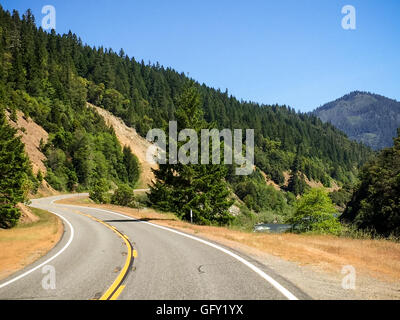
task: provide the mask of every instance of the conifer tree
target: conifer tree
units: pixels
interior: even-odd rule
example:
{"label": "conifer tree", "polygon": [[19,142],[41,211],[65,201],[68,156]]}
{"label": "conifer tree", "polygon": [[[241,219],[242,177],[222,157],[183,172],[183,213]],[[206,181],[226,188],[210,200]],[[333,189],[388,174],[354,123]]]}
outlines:
{"label": "conifer tree", "polygon": [[10,127],[7,123],[3,110],[0,110],[0,228],[10,228],[16,225],[20,216],[20,210],[16,207],[17,203],[22,202],[26,200],[26,194],[28,190],[28,176],[31,169],[29,162],[24,150],[24,145],[21,141],[20,137],[16,136],[16,130]]}
{"label": "conifer tree", "polygon": [[[198,164],[183,164],[179,162],[176,164],[160,164],[159,169],[155,170],[156,182],[151,188],[149,196],[150,201],[157,207],[163,210],[175,212],[183,219],[189,220],[191,209],[193,213],[193,221],[202,224],[216,223],[223,224],[229,222],[231,218],[228,209],[232,203],[228,198],[230,192],[225,181],[227,170],[224,165],[210,164],[206,165],[200,164],[200,154],[195,154],[198,158]],[[201,129],[205,129],[210,126],[204,120],[200,102],[200,97],[196,88],[193,85],[189,85],[178,98],[176,116],[178,131],[185,129],[194,129],[200,135]],[[178,150],[186,142],[177,142]],[[167,152],[167,160],[169,157],[169,152]]]}
{"label": "conifer tree", "polygon": [[127,180],[129,184],[134,185],[139,179],[139,175],[140,173],[138,160],[135,155],[133,155],[130,147],[126,146],[124,146],[123,151],[123,162],[126,169],[127,175]]}
{"label": "conifer tree", "polygon": [[301,166],[301,161],[299,153],[297,153],[297,154],[291,169],[291,175],[288,184],[287,190],[293,193],[297,196],[298,195],[302,195],[305,191],[307,186],[304,177],[304,173],[300,172]]}

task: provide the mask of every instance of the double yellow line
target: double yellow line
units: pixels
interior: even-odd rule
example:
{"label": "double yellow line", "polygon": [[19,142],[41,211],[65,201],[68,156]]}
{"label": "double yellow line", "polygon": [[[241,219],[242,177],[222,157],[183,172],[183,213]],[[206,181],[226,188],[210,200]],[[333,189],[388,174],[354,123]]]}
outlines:
{"label": "double yellow line", "polygon": [[100,298],[99,300],[116,300],[119,296],[125,287],[126,286],[122,284],[129,272],[132,264],[134,260],[137,256],[137,251],[134,249],[127,236],[123,234],[114,227],[88,214],[86,214],[76,211],[78,213],[86,216],[102,224],[113,231],[120,237],[124,240],[124,242],[128,249],[128,253],[126,259],[125,264],[118,276],[113,283],[107,290]]}

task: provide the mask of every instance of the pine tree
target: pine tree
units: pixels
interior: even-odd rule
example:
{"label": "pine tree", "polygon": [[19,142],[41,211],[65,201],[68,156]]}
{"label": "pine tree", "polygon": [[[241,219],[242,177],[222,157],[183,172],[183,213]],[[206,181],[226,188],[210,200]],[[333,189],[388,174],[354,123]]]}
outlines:
{"label": "pine tree", "polygon": [[[155,170],[156,182],[151,188],[149,196],[150,201],[157,207],[163,210],[175,212],[183,219],[189,220],[190,212],[192,209],[194,222],[204,224],[215,223],[224,224],[230,221],[231,217],[228,210],[232,203],[228,198],[230,192],[225,181],[225,177],[227,173],[227,168],[223,165],[218,165],[212,164],[206,165],[200,164],[200,155],[197,153],[198,160],[198,164],[160,164],[159,169]],[[193,129],[199,134],[201,130],[207,128],[208,126],[203,117],[203,112],[200,106],[200,97],[196,88],[192,85],[185,89],[178,99],[176,115],[178,131],[188,128]],[[185,142],[177,142],[178,150]],[[167,151],[167,160],[170,154]]]}
{"label": "pine tree", "polygon": [[0,228],[10,228],[16,225],[20,216],[20,210],[16,207],[17,203],[25,201],[28,190],[28,176],[31,170],[29,162],[24,150],[24,145],[21,141],[20,137],[16,136],[16,130],[10,127],[7,123],[3,110],[0,110]]}
{"label": "pine tree", "polygon": [[127,175],[127,181],[133,186],[139,179],[139,175],[140,173],[138,160],[135,155],[133,155],[131,150],[130,147],[125,146],[123,149],[123,162],[126,169]]}
{"label": "pine tree", "polygon": [[297,153],[291,169],[291,175],[288,183],[287,190],[293,193],[297,196],[298,195],[302,195],[305,191],[307,186],[304,177],[304,173],[300,172],[301,168],[301,159],[299,153]]}

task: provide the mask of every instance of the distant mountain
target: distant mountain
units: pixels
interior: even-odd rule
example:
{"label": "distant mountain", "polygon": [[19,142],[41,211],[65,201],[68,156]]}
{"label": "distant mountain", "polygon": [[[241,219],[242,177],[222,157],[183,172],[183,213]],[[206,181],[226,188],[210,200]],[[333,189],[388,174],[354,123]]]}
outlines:
{"label": "distant mountain", "polygon": [[377,150],[393,145],[393,138],[397,136],[397,130],[400,126],[400,102],[379,95],[366,92],[355,91],[336,100],[328,103],[316,109],[313,113],[317,116],[324,122],[329,122],[347,134],[352,139],[363,143]]}

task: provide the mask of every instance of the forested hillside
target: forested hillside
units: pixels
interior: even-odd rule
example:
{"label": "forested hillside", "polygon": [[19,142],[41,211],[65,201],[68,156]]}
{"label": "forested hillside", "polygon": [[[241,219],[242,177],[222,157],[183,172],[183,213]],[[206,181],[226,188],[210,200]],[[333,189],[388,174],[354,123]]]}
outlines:
{"label": "forested hillside", "polygon": [[47,143],[40,146],[41,150],[47,157],[47,174],[46,179],[56,190],[85,190],[96,184],[99,179],[105,178],[109,184],[127,183],[133,186],[137,182],[139,173],[137,161],[129,149],[123,150],[117,139],[113,130],[106,125],[102,117],[86,105],[88,81],[78,76],[70,57],[69,49],[60,42],[61,37],[51,36],[36,28],[33,15],[29,11],[21,18],[15,11],[12,15],[0,9],[0,107],[8,109],[12,120],[16,120],[16,110],[22,110],[26,117],[30,117],[50,134]]}
{"label": "forested hillside", "polygon": [[342,220],[354,223],[358,228],[371,230],[385,236],[393,235],[400,238],[400,129],[398,129],[398,136],[394,141],[393,147],[382,150],[377,157],[373,159],[364,166],[360,173],[360,182],[356,189],[341,218]]}
{"label": "forested hillside", "polygon": [[375,94],[355,91],[349,94],[332,102],[328,103],[314,111],[314,114],[319,117],[322,121],[331,123],[344,132],[352,139],[363,143],[377,150],[393,145],[393,138],[396,137],[396,131],[400,126],[400,102]]}
{"label": "forested hillside", "polygon": [[[52,185],[62,189],[71,189],[75,184],[90,185],[102,173],[115,180],[125,181],[124,158],[121,150],[117,150],[115,135],[92,110],[85,108],[86,101],[102,107],[121,117],[128,125],[134,127],[143,136],[151,128],[164,126],[167,121],[173,120],[176,109],[176,97],[190,79],[172,69],[130,58],[122,50],[118,53],[102,48],[92,48],[86,45],[74,34],[57,35],[54,31],[50,34],[36,27],[34,19],[29,10],[21,19],[17,12],[9,13],[0,9],[0,63],[2,71],[0,78],[0,95],[2,105],[11,110],[20,109],[30,116],[50,133],[50,142],[44,148],[49,159],[48,178]],[[256,144],[255,159],[256,165],[278,184],[283,185],[283,171],[291,171],[301,180],[303,175],[329,186],[331,178],[343,182],[353,181],[359,165],[366,161],[371,153],[369,149],[350,140],[330,124],[323,124],[317,117],[298,113],[286,106],[264,105],[241,101],[224,92],[196,83],[201,95],[201,105],[207,122],[215,122],[218,128],[254,128]],[[302,186],[296,182],[291,186]]]}

